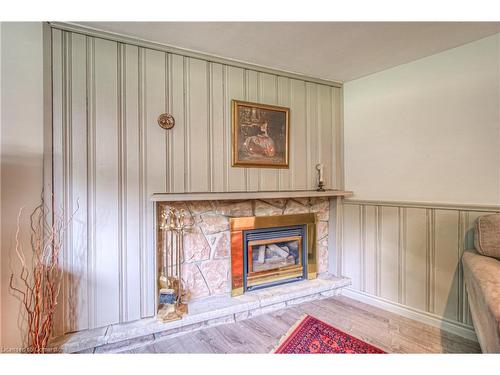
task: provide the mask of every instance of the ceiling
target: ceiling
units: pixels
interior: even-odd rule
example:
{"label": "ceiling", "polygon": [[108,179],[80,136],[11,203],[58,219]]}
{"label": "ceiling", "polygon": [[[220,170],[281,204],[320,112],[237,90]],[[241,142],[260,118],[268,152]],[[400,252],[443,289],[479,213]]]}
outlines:
{"label": "ceiling", "polygon": [[345,82],[430,55],[500,32],[500,22],[301,22],[79,22],[78,24],[173,46],[287,71],[324,79]]}

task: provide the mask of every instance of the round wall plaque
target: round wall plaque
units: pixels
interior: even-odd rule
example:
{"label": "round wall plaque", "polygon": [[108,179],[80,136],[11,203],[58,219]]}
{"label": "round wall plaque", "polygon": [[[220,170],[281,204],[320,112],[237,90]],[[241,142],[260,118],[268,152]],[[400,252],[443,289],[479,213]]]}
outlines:
{"label": "round wall plaque", "polygon": [[175,120],[173,116],[172,115],[167,113],[162,113],[158,118],[158,125],[162,128],[168,130],[173,128],[175,124]]}

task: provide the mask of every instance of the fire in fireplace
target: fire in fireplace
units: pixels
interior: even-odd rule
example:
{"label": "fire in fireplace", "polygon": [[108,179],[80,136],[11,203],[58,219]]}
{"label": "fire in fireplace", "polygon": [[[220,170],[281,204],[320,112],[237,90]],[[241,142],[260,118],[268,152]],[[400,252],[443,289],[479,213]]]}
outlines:
{"label": "fire in fireplace", "polygon": [[316,252],[315,239],[316,231],[315,227],[316,219],[315,214],[298,214],[261,217],[244,217],[231,219],[231,251],[232,273],[232,296],[239,295],[245,292],[284,283],[315,278],[316,274]]}

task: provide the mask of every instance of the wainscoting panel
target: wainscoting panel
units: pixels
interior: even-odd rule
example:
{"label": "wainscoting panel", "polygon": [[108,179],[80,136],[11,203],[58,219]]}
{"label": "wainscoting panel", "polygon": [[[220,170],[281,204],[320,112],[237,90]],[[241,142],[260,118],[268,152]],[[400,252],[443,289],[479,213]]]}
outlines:
{"label": "wainscoting panel", "polygon": [[380,256],[379,251],[380,247],[378,242],[377,231],[376,229],[378,224],[378,208],[371,206],[365,206],[360,208],[362,214],[361,231],[362,249],[361,268],[363,272],[361,271],[362,287],[364,291],[374,294],[378,292],[377,276],[380,271],[378,260]]}
{"label": "wainscoting panel", "polygon": [[427,260],[428,252],[427,221],[427,210],[422,208],[402,208],[405,212],[404,218],[406,226],[402,229],[405,236],[403,254],[404,252],[404,264],[402,268],[404,277],[404,284],[402,296],[403,298],[402,303],[416,309],[426,311],[427,309],[427,290],[423,286],[427,285]]}
{"label": "wainscoting panel", "polygon": [[458,313],[459,309],[458,300],[459,289],[458,280],[459,256],[460,250],[458,245],[459,227],[459,212],[446,210],[433,210],[433,230],[434,242],[432,247],[431,270],[430,284],[431,286],[431,311],[439,316],[443,316],[452,320],[458,320]]}
{"label": "wainscoting panel", "polygon": [[[330,188],[342,188],[340,142],[341,126],[341,88],[337,85],[258,69],[177,53],[78,32],[63,31],[56,27],[52,29],[54,148],[54,197],[56,205],[69,213],[77,211],[65,239],[66,250],[61,263],[66,272],[62,288],[57,334],[130,321],[153,315],[155,303],[154,205],[150,200],[152,193],[171,192],[209,192],[313,189],[317,183],[316,163],[324,163],[325,185]],[[276,169],[232,168],[231,141],[231,99],[252,101],[290,107],[290,168],[285,170]],[[171,112],[177,123],[171,131],[162,130],[157,123],[158,115]]]}
{"label": "wainscoting panel", "polygon": [[348,275],[351,279],[352,287],[356,289],[362,289],[362,284],[361,280],[364,273],[359,271],[362,269],[362,258],[363,252],[361,238],[362,240],[361,223],[361,206],[349,205],[344,205],[344,212],[343,233],[342,237],[345,244],[350,244],[349,251],[342,252],[342,260],[341,264],[342,274]]}
{"label": "wainscoting panel", "polygon": [[413,317],[421,315],[431,323],[438,321],[451,330],[473,336],[472,325],[460,260],[464,249],[473,249],[473,223],[479,216],[493,212],[500,212],[499,207],[417,203],[344,200],[341,260],[342,269],[340,273],[353,279],[351,296],[367,301],[380,301],[381,305],[393,304],[395,312],[407,311]]}
{"label": "wainscoting panel", "polygon": [[379,265],[379,293],[381,297],[394,301],[399,301],[399,289],[400,285],[399,281],[400,271],[398,266],[400,261],[399,240],[399,208],[395,207],[380,207],[379,212],[379,228],[380,248],[379,252],[380,256],[378,261]]}

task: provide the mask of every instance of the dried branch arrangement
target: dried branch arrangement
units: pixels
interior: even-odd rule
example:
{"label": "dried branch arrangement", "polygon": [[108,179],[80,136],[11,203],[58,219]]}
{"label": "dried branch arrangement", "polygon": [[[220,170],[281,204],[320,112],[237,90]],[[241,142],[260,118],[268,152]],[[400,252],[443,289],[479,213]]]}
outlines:
{"label": "dried branch arrangement", "polygon": [[42,198],[42,203],[34,209],[30,216],[30,231],[31,259],[27,259],[20,236],[21,228],[22,207],[17,218],[17,227],[15,239],[15,252],[21,266],[20,272],[15,281],[14,273],[10,278],[10,287],[19,297],[27,316],[27,351],[33,353],[44,353],[46,349],[53,327],[53,319],[61,286],[63,272],[59,265],[59,259],[63,246],[64,234],[76,211],[67,219],[63,212],[50,216]]}

